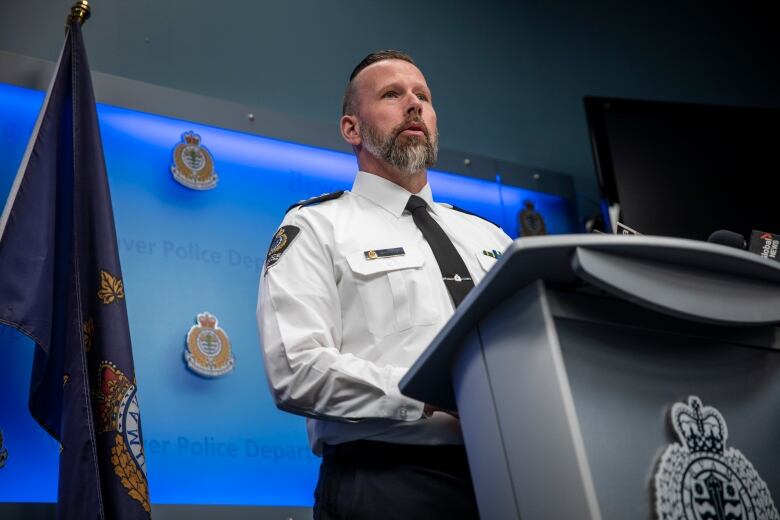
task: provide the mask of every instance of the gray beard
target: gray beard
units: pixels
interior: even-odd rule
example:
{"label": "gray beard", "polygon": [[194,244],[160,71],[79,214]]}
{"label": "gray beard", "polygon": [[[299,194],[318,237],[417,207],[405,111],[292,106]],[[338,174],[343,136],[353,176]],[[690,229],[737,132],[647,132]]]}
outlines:
{"label": "gray beard", "polygon": [[406,122],[387,134],[382,136],[374,127],[361,122],[360,127],[360,134],[363,145],[371,155],[388,163],[407,175],[411,176],[418,174],[431,167],[436,163],[438,152],[438,135],[434,135],[432,139],[427,133],[422,139],[415,137],[401,137],[401,133],[408,122]]}

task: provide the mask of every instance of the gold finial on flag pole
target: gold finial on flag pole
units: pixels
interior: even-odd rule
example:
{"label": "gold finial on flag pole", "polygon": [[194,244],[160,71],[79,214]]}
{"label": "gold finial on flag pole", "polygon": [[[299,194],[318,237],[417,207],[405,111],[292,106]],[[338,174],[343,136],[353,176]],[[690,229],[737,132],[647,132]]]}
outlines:
{"label": "gold finial on flag pole", "polygon": [[90,18],[90,8],[87,0],[78,0],[71,8],[70,12],[67,18],[68,23],[69,21],[74,20],[78,22],[82,25],[86,20]]}

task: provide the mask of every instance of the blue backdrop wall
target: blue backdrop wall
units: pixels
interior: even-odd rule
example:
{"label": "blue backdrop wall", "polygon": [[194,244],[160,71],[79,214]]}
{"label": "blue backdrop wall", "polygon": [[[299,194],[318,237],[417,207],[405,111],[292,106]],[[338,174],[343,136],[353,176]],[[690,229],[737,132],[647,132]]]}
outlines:
{"label": "blue backdrop wall", "polygon": [[[119,251],[123,267],[147,453],[151,498],[154,503],[310,506],[319,461],[309,451],[303,419],[276,410],[266,386],[255,319],[258,278],[268,245],[288,205],[300,199],[350,187],[357,166],[353,155],[231,131],[100,104],[99,115],[117,228]],[[14,330],[0,326],[0,424],[9,458],[0,474],[0,502],[55,502],[58,447],[32,420],[26,408],[33,344]],[[452,203],[500,223],[509,234],[518,236],[517,216],[526,201],[532,201],[552,234],[577,231],[576,211],[573,200],[494,182],[432,171],[430,180],[436,200]],[[0,201],[5,201],[43,99],[43,92],[0,84]],[[189,372],[184,361],[185,337],[197,314],[206,311],[215,315],[231,341],[236,363],[232,372],[213,380]],[[186,131],[195,131],[213,156],[219,180],[215,190],[194,191],[175,182],[171,174],[172,151]]]}

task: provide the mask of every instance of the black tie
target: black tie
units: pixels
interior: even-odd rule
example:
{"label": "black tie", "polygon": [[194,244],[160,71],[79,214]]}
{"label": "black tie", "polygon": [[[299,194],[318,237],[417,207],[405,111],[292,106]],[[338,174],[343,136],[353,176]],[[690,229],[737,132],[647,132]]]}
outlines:
{"label": "black tie", "polygon": [[440,226],[427,211],[427,203],[419,196],[411,195],[405,209],[411,212],[414,222],[421,232],[431,248],[441,272],[443,281],[449,292],[456,307],[460,304],[467,294],[474,286],[471,276],[464,262],[451,241]]}

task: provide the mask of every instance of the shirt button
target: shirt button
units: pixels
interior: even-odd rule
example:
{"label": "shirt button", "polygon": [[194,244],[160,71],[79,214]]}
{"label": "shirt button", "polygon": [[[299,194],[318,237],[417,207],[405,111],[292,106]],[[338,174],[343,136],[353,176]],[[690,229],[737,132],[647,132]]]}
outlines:
{"label": "shirt button", "polygon": [[400,416],[403,420],[404,419],[407,417],[407,410],[405,407],[401,407],[403,408],[400,408]]}

